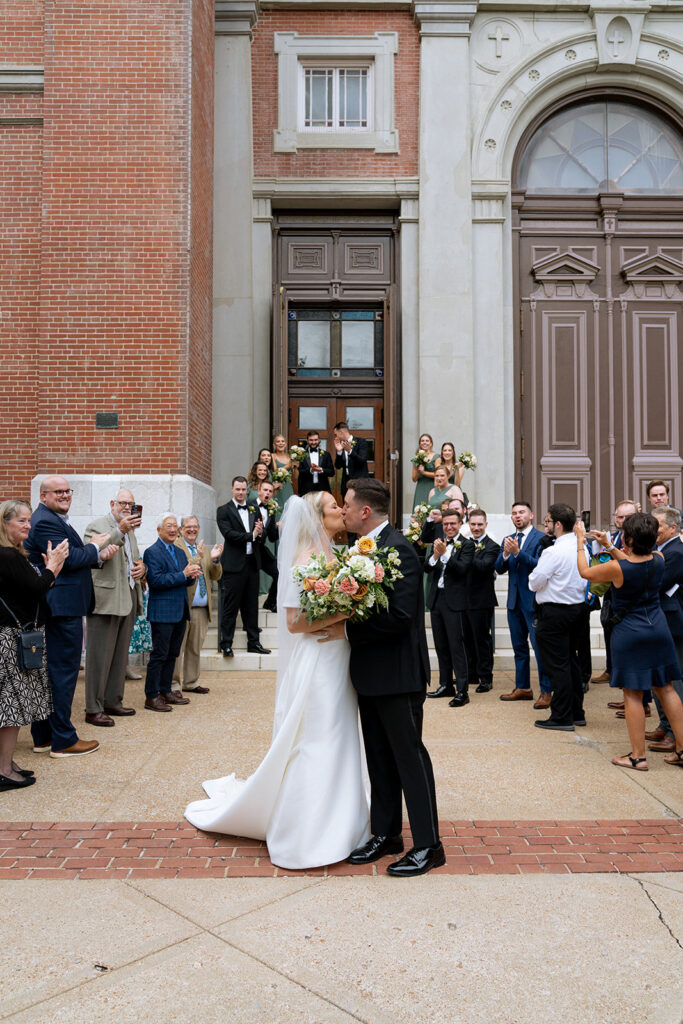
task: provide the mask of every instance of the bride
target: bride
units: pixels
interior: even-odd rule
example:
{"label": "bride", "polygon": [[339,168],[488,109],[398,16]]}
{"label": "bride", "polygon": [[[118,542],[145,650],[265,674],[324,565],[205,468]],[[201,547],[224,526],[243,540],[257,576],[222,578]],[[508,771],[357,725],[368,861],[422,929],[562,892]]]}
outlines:
{"label": "bride", "polygon": [[311,555],[322,552],[332,557],[331,538],[344,526],[342,512],[329,492],[312,492],[302,498],[294,496],[287,501],[282,519],[278,561],[278,664],[272,744],[260,765],[246,781],[232,775],[202,783],[209,799],[189,803],[184,816],[201,830],[266,840],[271,863],[284,868],[297,869],[327,865],[340,861],[369,838],[369,803],[362,758],[356,694],[349,678],[350,647],[346,638],[322,643],[311,633],[342,620],[343,615],[309,624],[299,612],[299,590],[293,579],[293,566],[306,563]]}

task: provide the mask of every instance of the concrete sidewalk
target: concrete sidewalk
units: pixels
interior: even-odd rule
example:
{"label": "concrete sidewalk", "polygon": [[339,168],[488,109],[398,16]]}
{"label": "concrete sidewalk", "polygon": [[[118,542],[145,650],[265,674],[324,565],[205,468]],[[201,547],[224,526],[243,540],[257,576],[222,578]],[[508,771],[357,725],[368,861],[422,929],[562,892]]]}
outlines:
{"label": "concrete sidewalk", "polygon": [[[511,675],[498,673],[493,693],[474,696],[466,709],[449,709],[444,700],[427,702],[425,736],[435,764],[440,817],[451,829],[462,867],[470,857],[472,875],[437,872],[409,881],[390,879],[383,870],[360,876],[281,873],[276,877],[231,877],[231,872],[261,874],[266,851],[250,849],[253,866],[232,860],[225,877],[188,877],[187,871],[113,875],[87,881],[62,865],[89,853],[100,864],[116,831],[127,839],[115,842],[117,863],[150,858],[159,833],[177,832],[185,803],[200,796],[200,780],[234,770],[245,776],[258,764],[269,742],[274,691],[274,675],[223,673],[201,679],[212,691],[165,716],[143,711],[107,730],[83,726],[80,709],[73,717],[84,737],[102,741],[100,752],[59,762],[30,752],[28,729],[21,732],[17,761],[37,772],[38,783],[24,793],[2,793],[0,863],[8,864],[21,834],[33,849],[26,862],[55,864],[51,881],[38,875],[0,880],[3,943],[0,958],[0,1019],[16,1022],[238,1022],[367,1022],[545,1024],[561,1017],[574,1022],[680,1024],[683,1019],[683,873],[669,869],[682,865],[683,773],[652,753],[647,775],[614,768],[608,761],[629,748],[625,728],[605,706],[614,691],[593,686],[586,700],[588,726],[571,734],[546,734],[532,727],[537,714],[528,703],[505,705],[497,697],[512,686]],[[568,873],[572,850],[613,843],[610,865],[586,859],[582,873]],[[522,863],[544,846],[532,875],[511,866],[514,843],[537,836]],[[508,849],[508,856],[488,853],[487,874],[479,874],[476,846],[495,833],[486,851]],[[142,684],[129,683],[126,701],[142,708]],[[657,863],[657,874],[637,869],[645,854]],[[172,851],[154,848],[155,865]],[[227,839],[215,855],[232,850],[235,842]],[[82,678],[74,708],[83,708]],[[204,855],[216,837],[202,837]],[[638,842],[648,853],[629,853]]]}

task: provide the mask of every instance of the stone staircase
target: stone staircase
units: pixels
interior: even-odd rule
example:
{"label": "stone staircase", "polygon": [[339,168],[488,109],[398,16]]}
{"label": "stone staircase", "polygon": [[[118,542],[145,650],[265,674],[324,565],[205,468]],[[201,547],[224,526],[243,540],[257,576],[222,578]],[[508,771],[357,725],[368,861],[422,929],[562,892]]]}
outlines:
{"label": "stone staircase", "polygon": [[[277,615],[261,609],[259,615],[259,625],[262,630],[260,639],[264,647],[273,651],[270,655],[263,656],[247,652],[246,634],[240,627],[240,617],[233,644],[234,658],[225,658],[217,650],[217,627],[215,622],[210,625],[201,657],[202,670],[207,671],[275,671],[277,667]],[[507,589],[507,576],[501,576],[496,579],[496,589],[499,606],[495,611],[495,649],[494,670],[510,670],[514,668],[514,659],[507,622],[505,606]],[[605,665],[604,637],[598,613],[591,615],[591,642],[594,670],[600,671]],[[438,668],[428,613],[426,619],[428,645],[432,672]],[[218,606],[217,594],[214,594],[214,609]],[[266,598],[263,594],[260,599],[261,605]],[[532,657],[532,672],[535,667]]]}

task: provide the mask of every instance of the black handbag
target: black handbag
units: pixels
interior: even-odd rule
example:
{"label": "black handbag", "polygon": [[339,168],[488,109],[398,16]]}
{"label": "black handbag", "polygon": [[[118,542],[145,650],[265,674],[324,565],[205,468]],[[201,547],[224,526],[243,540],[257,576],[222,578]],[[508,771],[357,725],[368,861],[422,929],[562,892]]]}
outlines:
{"label": "black handbag", "polygon": [[34,621],[23,626],[19,620],[1,597],[0,602],[16,622],[17,634],[17,659],[20,670],[24,671],[42,668],[45,644],[45,638],[43,630],[37,627],[37,622],[39,611],[39,606],[37,606]]}

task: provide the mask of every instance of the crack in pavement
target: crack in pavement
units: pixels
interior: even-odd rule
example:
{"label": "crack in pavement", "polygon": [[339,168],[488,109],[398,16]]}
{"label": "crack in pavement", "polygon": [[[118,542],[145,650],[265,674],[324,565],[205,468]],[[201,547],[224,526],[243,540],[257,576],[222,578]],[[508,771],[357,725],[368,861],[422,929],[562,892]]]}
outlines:
{"label": "crack in pavement", "polygon": [[667,930],[680,949],[683,951],[683,945],[664,918],[663,914],[658,905],[648,890],[644,882],[638,878],[632,878],[640,887],[652,904],[657,912],[660,921]]}

